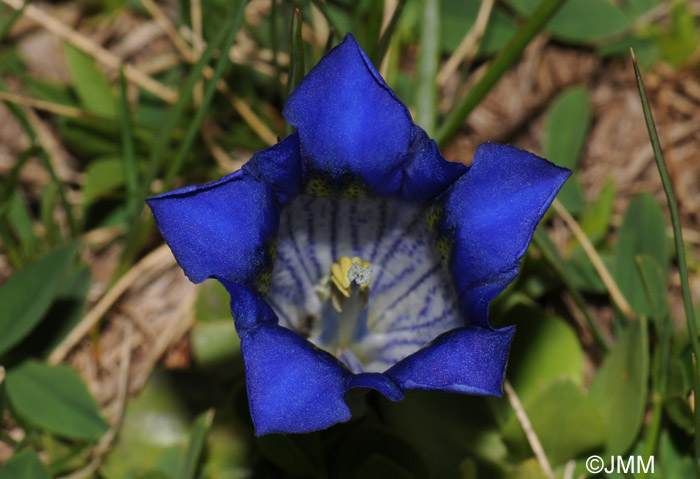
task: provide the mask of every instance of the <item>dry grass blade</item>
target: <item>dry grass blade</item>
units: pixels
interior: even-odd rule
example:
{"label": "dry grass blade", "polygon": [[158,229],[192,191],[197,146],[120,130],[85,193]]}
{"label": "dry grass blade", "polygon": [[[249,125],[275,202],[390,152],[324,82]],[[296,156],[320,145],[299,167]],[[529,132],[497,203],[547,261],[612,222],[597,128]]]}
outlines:
{"label": "dry grass blade", "polygon": [[548,478],[554,478],[553,472],[540,441],[515,391],[509,381],[505,380],[503,385],[504,390],[520,424],[541,468]]}
{"label": "dry grass blade", "polygon": [[162,245],[145,257],[125,274],[97,303],[71,332],[52,352],[48,357],[47,362],[54,365],[63,361],[70,351],[90,330],[129,287],[147,271],[160,271],[176,263],[167,245]]}
{"label": "dry grass blade", "polygon": [[576,220],[556,198],[552,204],[552,206],[555,211],[564,221],[581,245],[584,251],[590,260],[614,302],[623,314],[629,319],[635,319],[635,314],[631,307],[622,293],[619,287],[589,239]]}
{"label": "dry grass blade", "polygon": [[484,0],[481,5],[474,25],[463,39],[460,44],[440,70],[437,76],[437,84],[442,87],[447,80],[457,69],[463,61],[471,62],[476,54],[482,37],[486,29],[495,0]]}
{"label": "dry grass blade", "polygon": [[[162,84],[131,65],[123,63],[120,58],[85,36],[63,23],[52,17],[39,8],[33,5],[27,5],[24,9],[23,15],[33,20],[49,31],[55,34],[91,56],[101,63],[116,70],[123,67],[125,76],[134,83],[165,101],[171,103],[176,103],[179,94],[174,90]],[[23,0],[1,0],[6,4],[17,10],[23,7]]]}
{"label": "dry grass blade", "polygon": [[0,100],[45,111],[59,115],[73,118],[86,119],[92,119],[96,117],[96,115],[81,109],[65,105],[26,97],[7,92],[0,91]]}
{"label": "dry grass blade", "polygon": [[92,451],[92,459],[86,466],[68,475],[60,477],[63,479],[86,479],[93,476],[95,472],[103,462],[105,454],[109,451],[114,440],[121,426],[124,414],[126,401],[128,393],[129,374],[131,363],[131,353],[133,326],[127,322],[125,326],[119,369],[118,389],[116,401],[117,407],[114,419],[110,428],[100,439]]}

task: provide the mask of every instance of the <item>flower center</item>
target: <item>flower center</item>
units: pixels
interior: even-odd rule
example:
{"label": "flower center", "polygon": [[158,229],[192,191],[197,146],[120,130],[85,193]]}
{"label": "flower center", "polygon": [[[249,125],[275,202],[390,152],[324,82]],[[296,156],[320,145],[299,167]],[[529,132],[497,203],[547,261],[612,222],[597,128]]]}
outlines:
{"label": "flower center", "polygon": [[359,324],[361,319],[366,320],[367,315],[362,313],[367,309],[369,294],[369,286],[374,275],[374,269],[370,263],[357,257],[350,258],[343,255],[339,260],[331,265],[331,283],[329,299],[334,309],[324,308],[326,316],[330,313],[332,317],[323,317],[322,321],[326,323],[337,321],[337,336],[338,342],[336,355],[340,356],[343,352],[353,341],[362,330],[366,329],[366,324]]}
{"label": "flower center", "polygon": [[429,228],[426,209],[422,206],[383,198],[334,198],[301,196],[285,207],[281,213],[276,252],[269,289],[266,299],[278,315],[281,325],[293,330],[317,346],[336,356],[354,372],[366,371],[381,372],[420,348],[442,333],[465,324],[458,311],[456,297],[449,273],[442,261],[439,249]]}

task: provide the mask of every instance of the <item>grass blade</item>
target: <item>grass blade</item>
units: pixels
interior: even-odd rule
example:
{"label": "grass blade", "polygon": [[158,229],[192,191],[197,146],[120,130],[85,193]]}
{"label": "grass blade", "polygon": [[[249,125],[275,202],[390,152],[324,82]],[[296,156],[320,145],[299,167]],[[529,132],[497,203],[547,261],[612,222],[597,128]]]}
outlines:
{"label": "grass blade", "polygon": [[380,66],[388,49],[396,26],[404,8],[408,0],[399,0],[395,10],[389,23],[379,39],[374,55],[374,65],[379,69]]}
{"label": "grass blade", "polygon": [[[165,176],[162,189],[166,190],[170,188],[176,176],[179,172],[190,149],[200,129],[203,120],[210,106],[217,88],[217,84],[230,60],[227,55],[221,55],[218,59],[215,68],[214,73],[211,79],[208,83],[201,103],[189,125],[184,139]],[[247,2],[241,1],[233,18],[233,24],[227,26],[228,36],[226,39],[222,50],[226,52],[230,50],[235,40],[236,34],[242,22],[244,8]]]}
{"label": "grass blade", "polygon": [[420,52],[418,68],[418,79],[415,102],[417,110],[416,121],[429,135],[433,134],[437,116],[437,95],[436,78],[439,65],[440,39],[440,0],[425,0],[423,12],[423,24],[420,42]]}
{"label": "grass blade", "polygon": [[[291,42],[290,69],[288,77],[286,96],[289,97],[303,77],[305,71],[304,58],[304,46],[302,36],[302,21],[300,9],[295,8],[293,12],[290,30],[291,34]],[[293,132],[293,126],[287,121],[285,121],[285,137]]]}
{"label": "grass blade", "polygon": [[20,9],[14,11],[10,17],[0,28],[0,42],[4,41],[3,40],[9,32],[12,27],[15,23],[23,14],[25,9],[29,2],[29,0],[26,0]]}
{"label": "grass blade", "polygon": [[[180,91],[179,99],[166,117],[165,123],[155,141],[145,174],[140,185],[136,199],[136,209],[130,221],[121,267],[116,272],[117,276],[121,275],[135,258],[140,242],[144,234],[144,229],[141,224],[141,214],[145,206],[144,201],[150,192],[150,186],[157,176],[166,154],[168,147],[178,123],[182,117],[193,94],[194,87],[200,80],[203,71],[232,28],[236,19],[235,10],[234,8],[226,21],[225,20],[214,38],[209,42],[207,47],[189,74],[186,81]],[[241,0],[238,9],[242,9],[247,2],[246,0]]]}
{"label": "grass blade", "polygon": [[118,106],[118,111],[120,123],[124,175],[127,191],[127,218],[132,219],[137,208],[138,180],[138,176],[130,113],[127,96],[127,85],[125,76],[122,69],[120,72],[120,84],[121,94]]}
{"label": "grass blade", "polygon": [[660,176],[668,203],[674,235],[674,240],[680,277],[684,307],[686,315],[686,321],[693,353],[695,357],[694,366],[694,399],[695,403],[694,414],[696,432],[694,441],[695,449],[695,458],[696,474],[700,477],[700,419],[700,371],[697,361],[700,356],[700,343],[689,284],[688,272],[679,214],[678,207],[669,173],[662,152],[658,136],[639,68],[633,51],[631,51],[635,75],[643,110],[645,120],[653,150],[655,160]]}
{"label": "grass blade", "polygon": [[194,425],[187,451],[184,464],[180,474],[179,479],[194,479],[198,476],[197,471],[200,460],[206,444],[206,436],[212,424],[214,416],[214,410],[208,410],[197,418]]}
{"label": "grass blade", "polygon": [[457,130],[471,112],[481,101],[506,71],[520,56],[528,44],[534,37],[547,23],[566,0],[543,0],[537,9],[511,40],[503,49],[493,61],[484,75],[468,93],[463,97],[449,114],[440,127],[435,138],[439,146],[443,145]]}

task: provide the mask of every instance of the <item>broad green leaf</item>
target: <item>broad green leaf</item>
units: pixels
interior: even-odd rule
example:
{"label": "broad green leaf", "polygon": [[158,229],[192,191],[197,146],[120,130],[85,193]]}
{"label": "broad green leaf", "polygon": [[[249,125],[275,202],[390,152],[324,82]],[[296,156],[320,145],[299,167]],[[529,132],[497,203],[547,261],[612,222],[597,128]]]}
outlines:
{"label": "broad green leaf", "polygon": [[576,170],[591,120],[591,107],[588,92],[584,86],[579,85],[567,89],[557,96],[550,107],[547,116],[546,138],[544,148],[545,156],[551,161],[562,167]]}
{"label": "broad green leaf", "polygon": [[653,319],[659,321],[663,320],[668,316],[669,312],[668,290],[666,276],[659,262],[653,257],[647,254],[643,254],[636,257],[637,264],[647,296],[650,314]]}
{"label": "broad green leaf", "polygon": [[384,423],[412,445],[428,466],[430,475],[424,477],[458,477],[460,466],[465,457],[471,457],[480,463],[490,463],[496,469],[492,477],[498,477],[497,472],[503,472],[508,452],[503,441],[490,404],[483,398],[457,394],[436,394],[431,391],[407,391],[405,399],[397,403],[384,400],[379,401],[379,408]]}
{"label": "broad green leaf", "polygon": [[[590,43],[623,31],[630,26],[631,21],[617,5],[607,0],[568,0],[553,17],[547,26],[547,30],[551,32],[556,38],[573,43]],[[511,6],[523,15],[531,15],[539,4],[541,0],[507,0],[507,4]]]}
{"label": "broad green leaf", "polygon": [[[182,398],[173,387],[177,377],[157,370],[150,378],[144,390],[127,402],[124,418],[116,444],[108,454],[99,472],[107,479],[133,479],[140,471],[159,470],[159,459],[170,449],[179,451],[179,455],[182,456],[188,441],[190,425],[189,414]],[[177,464],[176,472],[181,465]]]}
{"label": "broad green leaf", "polygon": [[695,477],[695,470],[691,447],[691,441],[686,441],[674,439],[671,435],[668,430],[662,432],[659,442],[660,469],[657,473],[658,477],[667,478],[690,478]]}
{"label": "broad green leaf", "polygon": [[51,332],[46,335],[46,347],[43,351],[47,354],[52,350],[70,333],[83,317],[88,294],[92,279],[91,270],[86,266],[82,266],[69,272],[61,283],[56,294],[54,302],[49,312],[53,319],[51,324],[42,325],[41,330],[45,328]]}
{"label": "broad green leaf", "polygon": [[[595,400],[589,397],[576,385],[568,379],[562,378],[550,384],[548,388],[524,403],[525,410],[548,458],[553,465],[560,464],[594,450],[604,445],[606,436],[606,429]],[[511,450],[525,456],[532,455],[531,450],[521,426],[513,414],[503,431],[504,440],[511,446]]]}
{"label": "broad green leaf", "polygon": [[599,408],[607,429],[606,440],[606,454],[615,455],[622,455],[631,448],[640,430],[647,399],[649,368],[649,356],[646,323],[643,319],[632,322],[622,333],[613,349],[594,378],[590,386],[590,396]]}
{"label": "broad green leaf", "polygon": [[612,272],[623,294],[635,312],[649,316],[653,313],[635,259],[637,255],[647,254],[656,259],[661,266],[664,275],[668,272],[669,258],[668,241],[666,235],[666,221],[662,210],[658,203],[648,193],[633,198],[630,202],[617,238],[616,248],[615,266]]}
{"label": "broad green leaf", "polygon": [[73,79],[73,84],[77,94],[84,108],[94,113],[109,117],[116,117],[117,111],[116,97],[112,90],[111,86],[102,72],[97,68],[96,63],[91,57],[69,44],[66,44],[65,49],[67,63]]}
{"label": "broad green leaf", "polygon": [[34,450],[27,449],[14,455],[0,468],[0,479],[51,479],[48,469],[41,461]]}
{"label": "broad green leaf", "polygon": [[430,475],[418,451],[402,437],[394,432],[377,425],[367,424],[359,427],[345,437],[335,458],[331,477],[343,479],[370,477],[424,478]]}
{"label": "broad green leaf", "polygon": [[299,476],[311,478],[320,478],[326,476],[326,466],[323,454],[323,446],[319,432],[302,435],[269,434],[257,438],[257,443],[262,454],[270,461],[287,473],[295,477]]}
{"label": "broad green leaf", "polygon": [[90,163],[86,171],[86,182],[83,191],[83,199],[85,204],[93,203],[94,201],[108,196],[125,184],[124,169],[123,160],[119,157],[106,157],[97,159]]}
{"label": "broad green leaf", "polygon": [[[583,381],[583,353],[576,332],[562,319],[531,307],[520,305],[514,308],[508,313],[506,321],[517,325],[516,333],[511,349],[507,375],[522,401],[525,402],[555,380],[563,376],[569,378],[574,384],[581,385]],[[509,320],[514,317],[515,321]]]}
{"label": "broad green leaf", "polygon": [[593,205],[582,212],[580,220],[580,226],[591,242],[595,245],[604,239],[609,230],[612,216],[616,189],[614,180],[609,176],[605,183]]}
{"label": "broad green leaf", "polygon": [[34,426],[67,438],[86,440],[98,439],[109,427],[102,417],[96,403],[78,374],[67,366],[52,366],[33,361],[27,361],[9,370],[7,374],[7,392],[11,407],[23,420]]}
{"label": "broad green leaf", "polygon": [[75,256],[78,248],[77,242],[73,242],[54,251],[29,264],[17,272],[0,287],[0,340],[0,354],[5,352],[25,337],[41,320],[50,307],[65,271]]}
{"label": "broad green leaf", "polygon": [[[558,165],[572,170],[576,172],[589,127],[591,118],[591,108],[587,90],[582,86],[574,86],[561,93],[554,101],[550,107],[547,118],[546,138],[544,148],[545,157]],[[558,198],[571,213],[577,214],[584,209],[583,189],[576,173],[566,182],[559,193]]]}

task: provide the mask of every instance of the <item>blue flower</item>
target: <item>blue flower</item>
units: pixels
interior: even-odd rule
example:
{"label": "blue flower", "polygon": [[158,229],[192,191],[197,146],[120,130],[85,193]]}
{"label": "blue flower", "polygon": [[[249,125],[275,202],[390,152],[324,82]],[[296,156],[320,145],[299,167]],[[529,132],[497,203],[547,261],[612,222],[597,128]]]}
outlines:
{"label": "blue flower", "polygon": [[257,153],[243,168],[213,183],[179,189],[147,200],[160,230],[187,276],[195,283],[216,277],[230,292],[232,316],[241,339],[250,409],[257,434],[314,431],[351,419],[343,397],[350,388],[373,388],[394,402],[402,399],[406,389],[440,390],[482,395],[500,395],[513,328],[493,329],[487,320],[488,304],[514,279],[535,227],[570,172],[514,147],[491,143],[480,145],[470,168],[443,160],[434,141],[412,121],[409,111],[392,92],[350,34],[312,69],[288,100],[283,113],[298,131],[274,146]]}

